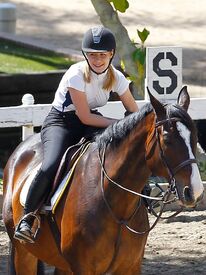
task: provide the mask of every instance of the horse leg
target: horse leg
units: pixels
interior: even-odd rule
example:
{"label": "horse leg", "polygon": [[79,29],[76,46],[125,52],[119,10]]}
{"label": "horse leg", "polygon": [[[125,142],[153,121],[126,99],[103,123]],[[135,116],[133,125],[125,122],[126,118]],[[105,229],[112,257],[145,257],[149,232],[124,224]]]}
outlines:
{"label": "horse leg", "polygon": [[63,271],[57,268],[55,268],[54,273],[54,275],[73,275],[73,272],[69,271]]}
{"label": "horse leg", "polygon": [[124,274],[131,275],[140,275],[141,273],[141,265],[137,265],[139,266],[135,266],[134,268],[130,268],[130,270],[124,270],[120,269],[122,270],[117,270],[117,271],[110,273],[113,275],[126,275]]}
{"label": "horse leg", "polygon": [[136,264],[129,266],[131,267],[126,266],[128,267],[121,266],[117,269],[114,271],[110,273],[113,275],[126,275],[124,274],[131,275],[139,275],[141,274],[142,266],[142,259],[138,260],[140,261],[136,261]]}
{"label": "horse leg", "polygon": [[14,260],[14,256],[15,252],[14,251],[14,247],[11,242],[10,240],[9,249],[9,253],[8,268],[8,275],[14,275],[16,274],[15,269]]}
{"label": "horse leg", "polygon": [[[21,275],[30,275],[45,274],[43,273],[38,273],[38,259],[26,250],[22,244],[17,242],[16,242],[12,249],[14,251],[12,252],[13,258],[13,265],[14,267],[13,272],[15,269],[15,273],[12,274]],[[42,272],[44,271],[42,270],[41,270]]]}

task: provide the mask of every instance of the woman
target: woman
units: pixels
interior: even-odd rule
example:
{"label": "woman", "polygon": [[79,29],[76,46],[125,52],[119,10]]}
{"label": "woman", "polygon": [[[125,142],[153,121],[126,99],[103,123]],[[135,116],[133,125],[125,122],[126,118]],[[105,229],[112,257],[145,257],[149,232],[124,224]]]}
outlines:
{"label": "woman", "polygon": [[14,237],[17,239],[33,243],[34,239],[31,229],[34,219],[33,213],[38,209],[41,203],[49,191],[62,157],[66,149],[70,146],[78,142],[83,136],[94,133],[98,129],[103,129],[114,123],[116,119],[105,117],[93,109],[105,105],[109,99],[110,91],[117,92],[124,106],[128,112],[134,112],[138,111],[137,105],[129,89],[129,82],[120,71],[116,70],[111,64],[113,58],[115,53],[116,44],[114,36],[110,30],[101,26],[89,29],[85,34],[82,43],[82,52],[85,58],[85,61],[77,63],[71,66],[64,75],[55,94],[54,100],[52,104],[52,108],[45,120],[42,127],[41,134],[41,138],[43,146],[43,160],[41,168],[32,183],[27,196],[24,211],[24,215],[16,229]]}

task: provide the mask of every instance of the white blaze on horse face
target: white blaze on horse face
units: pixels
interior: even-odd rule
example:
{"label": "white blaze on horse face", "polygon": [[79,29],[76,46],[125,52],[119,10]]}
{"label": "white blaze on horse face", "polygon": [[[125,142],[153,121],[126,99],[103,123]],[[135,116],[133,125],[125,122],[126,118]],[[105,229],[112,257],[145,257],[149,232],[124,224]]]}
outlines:
{"label": "white blaze on horse face", "polygon": [[[192,163],[191,166],[192,170],[190,182],[191,182],[191,186],[193,190],[193,195],[195,200],[196,200],[202,195],[204,191],[204,187],[201,179],[198,167],[196,163]],[[195,158],[191,148],[190,139],[191,133],[185,125],[180,122],[177,122],[177,128],[181,137],[183,138],[188,149],[190,159],[194,159]]]}

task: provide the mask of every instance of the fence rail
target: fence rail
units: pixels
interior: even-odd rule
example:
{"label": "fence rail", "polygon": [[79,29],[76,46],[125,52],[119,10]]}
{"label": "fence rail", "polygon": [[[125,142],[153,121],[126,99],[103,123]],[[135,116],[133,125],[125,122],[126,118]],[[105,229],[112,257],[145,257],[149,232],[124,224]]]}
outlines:
{"label": "fence rail", "polygon": [[[25,94],[22,99],[23,104],[19,106],[5,107],[0,107],[0,128],[18,127],[22,127],[22,138],[23,140],[33,133],[33,127],[41,126],[45,117],[48,113],[51,107],[51,104],[34,104],[34,97],[30,94]],[[192,98],[189,109],[189,113],[194,120],[206,119],[206,98]],[[116,118],[122,118],[125,111],[123,105],[118,101],[113,102],[108,102],[108,104],[98,109],[103,115],[110,116]],[[137,103],[140,109],[147,101],[146,100],[138,100]]]}

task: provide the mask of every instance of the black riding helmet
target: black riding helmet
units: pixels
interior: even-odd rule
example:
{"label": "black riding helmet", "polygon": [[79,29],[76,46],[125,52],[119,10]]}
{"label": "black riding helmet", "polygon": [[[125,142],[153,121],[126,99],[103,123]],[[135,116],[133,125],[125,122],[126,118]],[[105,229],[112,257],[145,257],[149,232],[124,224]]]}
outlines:
{"label": "black riding helmet", "polygon": [[[82,52],[89,66],[90,66],[87,58],[85,53],[90,52],[108,52],[113,50],[113,55],[107,68],[103,73],[107,70],[113,59],[116,47],[116,43],[115,38],[112,32],[108,29],[102,26],[97,26],[99,27],[94,27],[88,30],[85,34],[82,41]],[[90,68],[91,70],[96,73],[91,67]]]}
{"label": "black riding helmet", "polygon": [[116,48],[116,44],[114,36],[112,32],[108,29],[103,27],[104,26],[100,26],[98,27],[94,27],[88,30],[85,34],[83,38],[82,45],[82,51],[87,52],[105,52],[114,50],[114,52]]}

